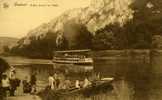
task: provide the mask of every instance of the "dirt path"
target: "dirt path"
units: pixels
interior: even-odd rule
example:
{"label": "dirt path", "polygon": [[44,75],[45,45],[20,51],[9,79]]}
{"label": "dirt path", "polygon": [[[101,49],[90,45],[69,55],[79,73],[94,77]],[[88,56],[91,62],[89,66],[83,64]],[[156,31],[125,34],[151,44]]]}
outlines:
{"label": "dirt path", "polygon": [[18,96],[12,97],[8,97],[7,100],[41,100],[40,97],[33,95],[26,95],[22,96]]}

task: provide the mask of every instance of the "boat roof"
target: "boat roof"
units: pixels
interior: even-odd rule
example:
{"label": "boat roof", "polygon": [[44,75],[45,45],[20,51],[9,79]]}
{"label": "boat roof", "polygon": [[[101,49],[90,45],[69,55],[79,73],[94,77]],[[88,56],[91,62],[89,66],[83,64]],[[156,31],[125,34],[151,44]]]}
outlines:
{"label": "boat roof", "polygon": [[89,49],[84,49],[80,50],[69,50],[59,51],[55,51],[55,53],[65,53],[78,52],[88,52],[92,50]]}

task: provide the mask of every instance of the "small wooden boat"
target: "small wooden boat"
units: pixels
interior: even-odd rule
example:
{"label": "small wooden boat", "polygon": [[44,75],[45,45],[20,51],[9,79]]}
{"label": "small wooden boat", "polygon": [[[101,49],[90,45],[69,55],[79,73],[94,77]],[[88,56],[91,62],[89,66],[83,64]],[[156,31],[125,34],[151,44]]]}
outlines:
{"label": "small wooden boat", "polygon": [[[113,78],[105,80],[101,80],[103,79],[99,80],[93,81],[91,85],[85,88],[74,88],[66,89],[54,90],[46,89],[43,91],[41,91],[38,95],[43,98],[52,98],[65,96],[78,95],[82,95],[86,97],[87,97],[98,94],[103,93],[105,93],[109,91],[113,90],[113,87],[111,83],[113,82]],[[42,99],[45,100],[47,99]]]}
{"label": "small wooden boat", "polygon": [[93,81],[91,85],[85,88],[78,88],[80,89],[77,88],[69,89],[63,92],[60,92],[60,94],[64,95],[77,94],[81,94],[85,96],[89,96],[93,94],[93,95],[99,93],[100,92],[104,92],[112,90],[113,88],[112,84],[111,84],[113,80],[101,80],[103,79],[99,80]]}

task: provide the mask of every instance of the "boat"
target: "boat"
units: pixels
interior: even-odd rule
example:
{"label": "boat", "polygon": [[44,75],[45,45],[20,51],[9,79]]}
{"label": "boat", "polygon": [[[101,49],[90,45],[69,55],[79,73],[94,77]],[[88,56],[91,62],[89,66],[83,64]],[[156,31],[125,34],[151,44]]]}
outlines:
{"label": "boat", "polygon": [[89,49],[86,49],[82,50],[71,50],[59,51],[55,51],[54,54],[52,61],[55,69],[62,69],[60,68],[68,70],[69,72],[73,72],[77,73],[82,72],[89,72],[93,70],[94,68],[93,63],[93,59],[91,54],[91,50]]}
{"label": "boat", "polygon": [[72,64],[85,65],[89,65],[93,64],[93,60],[92,57],[89,56],[91,51],[92,50],[87,49],[85,50],[73,50],[59,51],[55,51],[54,53],[53,62],[55,63],[59,63]]}
{"label": "boat", "polygon": [[84,96],[97,94],[97,92],[100,93],[101,91],[104,92],[109,91],[113,89],[113,87],[111,83],[113,82],[114,78],[106,78],[106,81],[105,78],[100,79],[102,80],[98,80],[92,81],[92,84],[85,88],[78,88],[80,89],[76,88],[72,88],[67,90],[60,90],[60,92],[58,91],[59,94],[64,95],[79,94],[86,95]]}
{"label": "boat", "polygon": [[46,100],[42,98],[51,98],[55,99],[56,98],[69,96],[76,95],[74,96],[79,95],[81,95],[87,97],[93,96],[101,93],[105,93],[109,92],[113,90],[113,86],[112,83],[114,79],[112,78],[108,78],[110,79],[98,80],[92,81],[92,84],[90,86],[83,88],[75,88],[63,89],[55,90],[47,89],[47,88],[44,90],[38,93],[38,97],[39,96],[44,100]]}

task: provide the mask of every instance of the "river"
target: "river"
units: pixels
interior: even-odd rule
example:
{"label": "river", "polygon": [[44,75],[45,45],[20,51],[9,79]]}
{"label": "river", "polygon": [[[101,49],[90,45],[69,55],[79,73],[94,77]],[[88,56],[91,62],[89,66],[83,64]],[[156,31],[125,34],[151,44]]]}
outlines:
{"label": "river", "polygon": [[[162,52],[160,51],[154,51],[153,53],[148,50],[140,51],[136,50],[138,51],[132,52],[128,51],[124,51],[106,52],[108,51],[100,52],[96,52],[94,55],[94,72],[101,73],[102,78],[103,77],[115,77],[116,81],[113,83],[117,90],[119,99],[116,100],[162,100],[162,94],[161,96],[162,90]],[[48,74],[51,70],[52,69],[52,65],[48,64],[29,64],[25,65],[16,65],[17,75],[20,79],[24,79],[25,76],[30,76],[30,74],[34,71],[38,72],[37,77],[39,85],[39,89],[41,89],[45,86],[47,82]]]}

